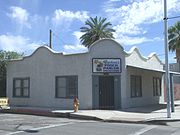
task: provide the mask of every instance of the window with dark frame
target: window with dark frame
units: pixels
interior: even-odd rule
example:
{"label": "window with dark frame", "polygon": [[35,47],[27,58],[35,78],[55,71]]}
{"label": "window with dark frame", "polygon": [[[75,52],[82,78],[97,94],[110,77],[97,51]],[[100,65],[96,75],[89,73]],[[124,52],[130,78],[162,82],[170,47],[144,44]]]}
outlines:
{"label": "window with dark frame", "polygon": [[58,98],[74,98],[76,96],[77,98],[78,92],[78,77],[76,76],[57,76],[56,79],[56,92],[55,97]]}
{"label": "window with dark frame", "polygon": [[131,83],[130,82],[131,85],[131,98],[140,97],[142,97],[142,80],[141,76],[131,75],[131,81],[130,79]]}
{"label": "window with dark frame", "polygon": [[157,77],[153,77],[153,96],[161,96],[161,78]]}
{"label": "window with dark frame", "polygon": [[28,77],[26,78],[14,78],[13,81],[13,97],[29,97],[30,95],[29,96],[30,86],[30,78]]}

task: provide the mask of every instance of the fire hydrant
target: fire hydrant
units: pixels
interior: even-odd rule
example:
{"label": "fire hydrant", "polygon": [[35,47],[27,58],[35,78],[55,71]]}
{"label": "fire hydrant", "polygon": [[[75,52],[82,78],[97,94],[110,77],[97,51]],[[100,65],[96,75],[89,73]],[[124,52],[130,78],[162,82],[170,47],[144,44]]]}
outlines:
{"label": "fire hydrant", "polygon": [[74,110],[74,112],[77,112],[79,107],[79,101],[77,97],[75,97],[74,100],[73,104]]}

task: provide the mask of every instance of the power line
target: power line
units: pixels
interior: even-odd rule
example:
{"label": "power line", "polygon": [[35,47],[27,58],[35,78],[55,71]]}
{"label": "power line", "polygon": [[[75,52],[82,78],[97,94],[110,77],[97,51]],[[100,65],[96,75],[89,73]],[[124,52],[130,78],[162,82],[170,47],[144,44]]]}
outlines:
{"label": "power line", "polygon": [[180,18],[180,16],[176,16],[172,17],[168,17],[167,19],[171,19]]}
{"label": "power line", "polygon": [[[164,56],[165,54],[166,53],[163,53],[159,54],[155,54],[158,56]],[[170,53],[168,54],[173,55],[175,53]]]}

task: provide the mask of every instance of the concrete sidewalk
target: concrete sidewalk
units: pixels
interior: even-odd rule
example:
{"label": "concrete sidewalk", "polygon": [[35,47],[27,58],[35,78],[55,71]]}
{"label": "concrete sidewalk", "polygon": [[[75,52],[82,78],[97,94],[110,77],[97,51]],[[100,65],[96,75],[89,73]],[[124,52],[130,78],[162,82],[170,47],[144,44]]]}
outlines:
{"label": "concrete sidewalk", "polygon": [[151,122],[155,123],[159,124],[157,123],[163,124],[169,121],[180,121],[180,100],[175,102],[175,112],[171,113],[171,118],[167,118],[167,111],[166,104],[151,105],[143,107],[130,108],[121,110],[79,110],[79,111],[75,113],[72,111],[66,111],[56,110],[52,111],[53,113],[58,114],[65,114],[71,118],[83,119],[96,120],[100,120],[108,122],[119,122],[138,123],[151,123]]}
{"label": "concrete sidewalk", "polygon": [[95,120],[99,120],[107,122],[117,122],[136,123],[151,123],[151,122],[159,124],[164,124],[168,121],[180,121],[180,101],[176,101],[178,102],[175,102],[175,112],[171,113],[171,118],[167,118],[167,111],[166,106],[165,104],[153,105],[144,107],[130,108],[122,110],[80,110],[74,114],[73,110],[63,110],[51,108],[42,108],[36,107],[38,108],[32,107],[13,107],[12,106],[10,110],[1,110],[2,113],[15,113],[28,114],[39,115],[55,117],[75,118],[78,119]]}
{"label": "concrete sidewalk", "polygon": [[[167,118],[167,108],[166,110],[165,105],[158,105],[156,106],[141,107],[135,108],[131,108],[124,110],[79,110],[79,111],[75,113],[72,111],[67,111],[69,112],[58,110],[52,111],[53,113],[58,114],[66,114],[71,118],[83,119],[96,120],[101,120],[107,122],[118,122],[137,123],[151,123],[149,122],[163,123],[169,121],[180,121],[180,106],[176,106],[175,108],[175,112],[171,113],[171,118]],[[164,108],[162,108],[157,110],[155,109],[161,106]]]}

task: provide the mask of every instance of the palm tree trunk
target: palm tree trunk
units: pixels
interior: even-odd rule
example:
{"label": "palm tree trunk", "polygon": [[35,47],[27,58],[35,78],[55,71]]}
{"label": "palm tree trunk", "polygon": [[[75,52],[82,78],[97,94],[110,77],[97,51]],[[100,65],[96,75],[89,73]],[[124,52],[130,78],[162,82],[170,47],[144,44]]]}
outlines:
{"label": "palm tree trunk", "polygon": [[176,55],[177,63],[180,63],[180,48],[176,49]]}

